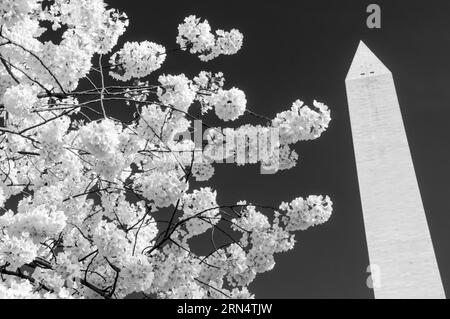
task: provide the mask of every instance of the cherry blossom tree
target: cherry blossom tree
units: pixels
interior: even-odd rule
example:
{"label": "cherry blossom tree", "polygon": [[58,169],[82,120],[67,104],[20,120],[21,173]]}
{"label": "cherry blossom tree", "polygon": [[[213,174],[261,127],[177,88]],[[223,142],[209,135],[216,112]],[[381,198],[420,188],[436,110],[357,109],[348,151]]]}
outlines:
{"label": "cherry blossom tree", "polygon": [[[128,16],[106,6],[102,0],[3,0],[0,5],[0,110],[3,118],[0,136],[0,298],[121,298],[134,294],[147,298],[253,298],[247,287],[258,274],[274,269],[274,254],[293,249],[295,242],[295,232],[326,222],[332,213],[332,203],[328,196],[299,197],[279,205],[246,203],[216,203],[217,191],[207,186],[192,190],[188,184],[206,183],[214,173],[214,167],[224,161],[242,165],[259,163],[264,171],[276,172],[294,167],[298,157],[293,148],[294,143],[318,138],[328,127],[331,115],[327,106],[314,100],[312,108],[297,99],[291,107],[271,119],[249,110],[244,92],[238,88],[225,86],[224,74],[202,71],[192,79],[183,74],[154,74],[174,51],[152,42],[126,42],[120,49],[115,46],[128,25]],[[237,53],[243,45],[243,35],[237,30],[212,30],[209,21],[190,15],[178,27],[177,50],[189,52],[205,62]],[[219,128],[201,122],[200,129],[206,129],[200,144],[189,137],[198,121],[210,111],[226,124],[244,116],[264,124]],[[193,252],[191,239],[200,236],[212,242],[211,252],[205,256]],[[110,110],[113,103],[130,114],[127,120],[115,118]],[[229,241],[218,247],[214,242],[213,231],[225,233]],[[58,41],[44,40],[46,31],[60,34]],[[256,140],[248,137],[257,136],[274,138]]]}

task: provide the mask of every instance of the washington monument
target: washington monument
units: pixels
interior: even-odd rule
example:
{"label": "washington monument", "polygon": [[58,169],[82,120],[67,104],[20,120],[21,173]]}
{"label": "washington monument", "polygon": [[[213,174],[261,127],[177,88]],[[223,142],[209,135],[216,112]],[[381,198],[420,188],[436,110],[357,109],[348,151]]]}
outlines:
{"label": "washington monument", "polygon": [[345,80],[360,192],[369,257],[373,272],[375,298],[445,298],[444,292],[428,227],[406,135],[392,75],[388,68],[373,54],[365,44],[361,41]]}

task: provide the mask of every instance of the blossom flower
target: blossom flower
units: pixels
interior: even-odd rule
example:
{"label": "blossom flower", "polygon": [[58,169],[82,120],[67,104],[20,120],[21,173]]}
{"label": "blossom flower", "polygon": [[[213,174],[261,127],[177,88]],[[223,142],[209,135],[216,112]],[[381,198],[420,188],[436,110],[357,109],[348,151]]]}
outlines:
{"label": "blossom flower", "polygon": [[245,287],[241,289],[235,288],[231,291],[230,297],[234,299],[253,299],[256,297],[251,293],[250,293],[246,287]]}
{"label": "blossom flower", "polygon": [[202,71],[192,80],[194,84],[197,88],[197,90],[203,90],[209,92],[216,92],[217,90],[222,88],[225,82],[224,76],[222,72],[218,72],[214,74],[210,72]]}
{"label": "blossom flower", "polygon": [[295,199],[290,203],[283,202],[280,206],[280,210],[286,211],[286,215],[282,217],[287,229],[291,231],[300,230],[305,230],[312,226],[319,225],[325,222],[330,218],[332,210],[332,202],[329,197],[311,195],[305,200],[300,197]]}
{"label": "blossom flower", "polygon": [[131,257],[126,260],[124,266],[120,272],[118,280],[119,285],[118,286],[117,293],[125,297],[134,292],[144,292],[150,290],[153,284],[154,277],[153,266],[146,257],[141,255],[137,257]]}
{"label": "blossom flower", "polygon": [[124,171],[127,167],[127,162],[125,157],[120,153],[113,155],[112,153],[108,158],[95,160],[92,166],[92,171],[95,172],[102,177],[106,178],[108,180],[112,180],[116,179],[119,175],[124,176],[128,175]]}
{"label": "blossom flower", "polygon": [[176,76],[170,75],[163,75],[158,78],[158,80],[161,85],[158,89],[157,94],[159,99],[163,104],[174,107],[177,111],[186,112],[193,102],[196,94],[192,87],[191,82],[184,74],[181,74]]}
{"label": "blossom flower", "polygon": [[231,121],[235,120],[244,114],[246,107],[247,101],[244,92],[236,88],[233,88],[229,90],[224,90],[220,89],[212,98],[211,102],[214,106],[215,112],[220,119],[224,121]]}
{"label": "blossom flower", "polygon": [[[247,205],[244,211],[239,219],[233,219],[234,224],[232,226],[233,230],[243,229],[249,231],[263,231],[269,228],[270,224],[267,217],[262,213],[257,211],[255,206]],[[238,205],[246,205],[245,202],[239,202]]]}
{"label": "blossom flower", "polygon": [[211,102],[212,97],[216,92],[224,86],[225,80],[222,72],[220,72],[213,74],[211,72],[201,71],[198,76],[194,77],[193,82],[197,92],[196,100],[200,102],[202,115],[206,114],[210,110],[214,107]]}
{"label": "blossom flower", "polygon": [[183,117],[172,117],[170,109],[164,111],[156,104],[146,106],[142,107],[139,123],[137,129],[137,131],[141,137],[150,142],[155,143],[160,143],[158,142],[166,143],[172,140],[176,134],[187,131],[191,124]]}
{"label": "blossom flower", "polygon": [[20,84],[15,86],[14,86],[7,89],[2,98],[2,103],[5,107],[6,111],[13,115],[20,117],[28,117],[34,105],[38,101],[37,94],[37,88],[31,85],[25,84]]}
{"label": "blossom flower", "polygon": [[174,289],[173,289],[167,293],[165,297],[172,299],[203,299],[205,296],[205,291],[197,282],[193,282],[191,281],[187,283],[179,286]]}
{"label": "blossom flower", "polygon": [[126,237],[125,233],[118,228],[116,224],[102,220],[98,224],[95,230],[93,240],[98,249],[100,254],[105,257],[113,259],[123,258],[126,254],[128,247],[130,244]]}
{"label": "blossom flower", "polygon": [[280,129],[280,142],[283,144],[291,144],[300,141],[316,139],[326,130],[330,121],[330,112],[327,106],[314,100],[314,105],[318,110],[317,112],[306,106],[302,101],[298,100],[293,103],[292,109],[279,113],[272,122],[273,127]]}
{"label": "blossom flower", "polygon": [[56,162],[60,160],[64,152],[64,138],[66,133],[69,128],[70,124],[70,120],[67,118],[61,118],[51,122],[48,126],[44,126],[39,132],[39,139],[43,145],[42,156],[49,162]]}
{"label": "blossom flower", "polygon": [[298,158],[298,155],[295,150],[290,149],[289,145],[284,145],[280,147],[279,152],[279,165],[278,169],[281,170],[287,170],[291,168],[296,166]]}
{"label": "blossom flower", "polygon": [[20,237],[5,235],[0,239],[0,260],[3,265],[8,264],[11,269],[16,269],[24,265],[33,261],[37,256],[38,250],[38,246],[29,238],[29,234],[24,232]]}
{"label": "blossom flower", "polygon": [[51,15],[48,18],[53,21],[53,28],[58,29],[65,25],[69,27],[69,30],[73,28],[76,29],[82,43],[95,52],[102,54],[108,53],[117,42],[118,38],[124,33],[128,24],[128,20],[126,15],[114,9],[106,9],[102,0],[73,0],[71,1],[57,1],[51,6],[50,11]]}
{"label": "blossom flower", "polygon": [[184,224],[187,230],[188,234],[185,238],[189,238],[203,233],[210,228],[217,224],[218,220],[216,216],[219,212],[217,208],[216,197],[217,193],[209,188],[202,188],[199,190],[195,190],[190,194],[185,194],[183,197],[183,219],[187,220]]}
{"label": "blossom flower", "polygon": [[192,54],[200,53],[199,59],[206,62],[213,59],[221,55],[231,55],[236,53],[241,49],[243,41],[243,36],[236,28],[228,32],[221,30],[217,30],[215,35],[211,32],[211,28],[207,20],[200,22],[200,18],[192,15],[185,19],[183,23],[179,25],[178,30],[177,42],[183,50],[189,49]]}
{"label": "blossom flower", "polygon": [[243,248],[242,247],[235,243],[233,243],[226,249],[227,253],[231,256],[229,256],[227,261],[229,265],[228,266],[230,270],[231,273],[241,273],[248,269],[247,260],[247,255]]}
{"label": "blossom flower", "polygon": [[37,268],[33,273],[32,277],[36,280],[41,284],[51,289],[58,291],[62,288],[65,283],[65,279],[60,275],[50,270],[45,270],[41,268]]}
{"label": "blossom flower", "polygon": [[176,174],[172,172],[164,173],[156,171],[142,176],[142,178],[135,180],[135,185],[145,198],[152,202],[157,207],[167,207],[175,203],[182,195],[186,190],[188,185],[185,181],[180,179]]}
{"label": "blossom flower", "polygon": [[237,53],[241,49],[243,42],[243,35],[236,29],[232,29],[231,31],[227,32],[223,30],[216,30],[217,37],[216,44],[217,50],[217,54],[232,55]]}
{"label": "blossom flower", "polygon": [[214,36],[211,32],[211,28],[207,20],[200,22],[200,19],[193,15],[185,18],[184,22],[178,26],[178,34],[176,42],[183,49],[189,48],[190,52],[194,54],[197,53],[210,50],[214,46],[215,42]]}
{"label": "blossom flower", "polygon": [[98,159],[108,159],[110,155],[115,154],[117,147],[119,143],[119,132],[118,128],[113,121],[108,119],[98,122],[91,122],[79,130],[81,144],[88,152]]}
{"label": "blossom flower", "polygon": [[15,236],[19,237],[24,232],[28,233],[30,239],[38,243],[50,237],[56,236],[58,234],[66,227],[66,217],[64,213],[60,211],[56,211],[49,209],[43,205],[35,207],[26,212],[19,213],[13,216],[6,215],[5,217],[9,219],[8,232],[11,236]]}
{"label": "blossom flower", "polygon": [[0,282],[0,299],[41,299],[41,295],[34,292],[35,288],[29,281],[23,280],[10,280],[7,282]]}
{"label": "blossom flower", "polygon": [[113,68],[110,74],[113,78],[123,81],[127,81],[133,78],[142,78],[160,68],[166,57],[166,52],[163,46],[147,41],[141,42],[126,42],[122,49],[112,55],[109,62]]}
{"label": "blossom flower", "polygon": [[12,25],[18,21],[18,20],[22,19],[27,16],[30,12],[36,9],[39,5],[37,1],[29,0],[5,0],[0,3],[0,18],[2,19],[2,23],[6,23],[6,27]]}
{"label": "blossom flower", "polygon": [[199,181],[206,181],[210,179],[214,174],[214,168],[211,164],[207,163],[194,163],[192,167],[192,174],[198,182]]}
{"label": "blossom flower", "polygon": [[[81,264],[78,259],[77,256],[68,252],[62,252],[57,255],[57,261],[55,266],[55,270],[64,280],[64,284],[66,287],[73,288],[76,286],[76,280],[80,277],[82,273]],[[59,286],[59,290],[63,289]]]}

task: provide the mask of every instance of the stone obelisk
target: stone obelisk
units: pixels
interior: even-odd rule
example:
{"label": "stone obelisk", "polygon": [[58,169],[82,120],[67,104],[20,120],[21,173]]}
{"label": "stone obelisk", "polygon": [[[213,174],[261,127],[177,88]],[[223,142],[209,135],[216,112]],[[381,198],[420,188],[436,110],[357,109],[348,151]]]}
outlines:
{"label": "stone obelisk", "polygon": [[345,80],[362,207],[369,257],[372,270],[377,270],[374,288],[375,298],[445,298],[444,292],[438,268],[416,177],[405,131],[392,75],[384,65],[368,48],[361,40]]}

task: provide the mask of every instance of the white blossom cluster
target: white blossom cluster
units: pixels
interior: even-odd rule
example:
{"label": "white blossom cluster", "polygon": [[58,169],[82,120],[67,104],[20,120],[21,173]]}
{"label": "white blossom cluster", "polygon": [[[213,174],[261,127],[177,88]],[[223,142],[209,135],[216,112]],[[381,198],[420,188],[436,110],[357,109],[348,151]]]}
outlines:
{"label": "white blossom cluster", "polygon": [[127,156],[130,151],[134,151],[127,145],[130,141],[130,138],[123,134],[120,125],[109,119],[105,119],[98,122],[91,122],[79,129],[78,144],[86,151],[86,155],[90,157],[89,162],[94,171],[104,177],[113,178],[122,171],[127,164]]}
{"label": "white blossom cluster", "polygon": [[[280,207],[280,212],[276,211],[272,222],[265,214],[257,210],[255,206],[250,205],[242,201],[237,204],[242,207],[239,212],[241,216],[231,220],[233,230],[242,233],[241,239],[237,242],[230,245],[225,249],[220,249],[214,254],[207,257],[207,266],[204,266],[201,275],[202,280],[212,286],[220,288],[225,282],[232,287],[239,287],[245,298],[251,297],[245,287],[252,282],[257,274],[272,270],[275,264],[274,254],[287,251],[294,247],[295,241],[294,231],[323,223],[330,217],[332,203],[328,197],[324,199],[320,196],[310,196],[306,201],[299,197],[290,203],[283,203]],[[299,203],[304,203],[300,210]]]}
{"label": "white blossom cluster", "polygon": [[25,236],[37,244],[46,239],[57,235],[66,227],[66,217],[64,213],[60,211],[51,211],[45,205],[40,205],[24,212],[13,215],[12,210],[0,217],[1,219],[0,223],[6,226],[8,230],[8,235],[20,238],[24,232],[28,235]]}
{"label": "white blossom cluster", "polygon": [[32,262],[38,255],[38,246],[29,238],[29,234],[23,233],[20,237],[5,235],[3,235],[0,245],[0,260],[3,265],[9,265],[13,270],[25,264]]}
{"label": "white blossom cluster", "polygon": [[190,194],[185,194],[182,199],[183,205],[183,219],[188,221],[185,222],[186,239],[202,234],[215,225],[221,219],[215,218],[219,212],[218,206],[216,200],[217,192],[213,191],[209,188],[202,188],[199,190],[195,190]]}
{"label": "white blossom cluster", "polygon": [[110,158],[116,153],[119,142],[119,137],[118,130],[114,122],[108,119],[98,122],[91,122],[84,126],[79,130],[81,144],[83,145],[85,150],[92,154],[96,158],[101,160]]}
{"label": "white blossom cluster", "polygon": [[211,28],[207,20],[200,22],[202,20],[193,15],[185,18],[184,23],[179,25],[178,30],[177,42],[183,50],[189,49],[190,53],[199,55],[200,60],[205,61],[211,60],[221,55],[232,55],[237,53],[241,49],[243,41],[243,36],[237,29],[232,29],[231,31],[217,30],[214,35],[211,31]]}
{"label": "white blossom cluster", "polygon": [[69,290],[65,288],[61,288],[58,293],[52,293],[48,292],[43,294],[35,292],[35,288],[29,281],[25,280],[8,280],[4,285],[0,285],[0,299],[54,299],[58,298],[65,299],[75,299],[71,294]]}
{"label": "white blossom cluster", "polygon": [[[314,101],[314,110],[297,100],[291,109],[278,114],[261,125],[246,124],[236,128],[209,128],[200,144],[188,138],[193,133],[203,133],[195,121],[213,109],[219,120],[227,123],[251,114],[244,91],[234,87],[226,88],[224,74],[202,71],[192,79],[184,74],[162,74],[154,81],[147,76],[158,70],[168,56],[163,46],[150,42],[126,42],[122,48],[111,53],[129,23],[125,15],[107,7],[102,0],[54,0],[42,7],[40,1],[22,0],[3,0],[0,4],[0,56],[5,63],[0,63],[0,106],[7,115],[6,127],[0,127],[0,298],[124,298],[136,293],[151,298],[254,298],[248,287],[258,274],[273,269],[275,265],[274,255],[292,249],[295,242],[294,232],[324,223],[331,217],[332,203],[328,197],[318,196],[300,197],[277,208],[263,207],[242,202],[232,205],[221,202],[220,193],[206,184],[216,173],[216,164],[225,161],[243,165],[260,163],[264,166],[277,166],[278,170],[290,169],[296,165],[298,157],[293,146],[296,142],[318,138],[328,127],[331,116],[327,106]],[[212,32],[207,21],[190,15],[179,27],[177,44],[206,61],[221,55],[235,54],[241,47],[243,36],[238,30]],[[41,37],[50,23],[52,29],[64,33],[59,41],[43,41]],[[194,248],[199,239],[211,243],[211,253],[198,254]],[[215,236],[220,232],[230,242],[216,246]],[[123,113],[124,118],[116,119],[118,112]],[[276,139],[267,138],[276,131]]]}
{"label": "white blossom cluster", "polygon": [[27,17],[27,15],[37,9],[39,5],[38,1],[32,0],[18,0],[14,1],[2,1],[0,4],[0,16],[3,22],[6,26],[13,25],[19,21]]}
{"label": "white blossom cluster", "polygon": [[322,103],[314,101],[313,105],[319,110],[315,111],[310,108],[301,101],[297,100],[293,104],[290,110],[279,113],[272,122],[273,126],[280,129],[280,142],[283,144],[292,144],[301,141],[316,139],[327,129],[331,119],[328,107]]}
{"label": "white blossom cluster", "polygon": [[2,97],[1,102],[4,106],[6,111],[10,114],[17,117],[28,117],[30,112],[33,107],[38,101],[37,95],[38,89],[36,86],[27,84],[20,84],[7,88]]}
{"label": "white blossom cluster", "polygon": [[160,68],[166,57],[166,52],[164,47],[155,43],[147,41],[141,42],[126,42],[122,49],[112,55],[109,62],[112,70],[109,74],[114,78],[123,81],[127,81],[133,78],[142,78],[147,76]]}
{"label": "white blossom cluster", "polygon": [[157,171],[142,175],[140,179],[135,180],[136,190],[142,193],[143,196],[150,201],[157,207],[167,207],[173,204],[181,197],[188,187],[187,183],[179,178],[176,173],[172,172],[164,173]]}
{"label": "white blossom cluster", "polygon": [[215,92],[223,87],[225,81],[224,76],[222,72],[218,72],[214,74],[210,72],[202,71],[201,71],[198,76],[194,77],[193,81],[196,86],[198,91],[211,92]]}
{"label": "white blossom cluster", "polygon": [[42,129],[39,133],[39,138],[42,144],[42,157],[45,158],[48,163],[52,163],[57,162],[64,156],[65,149],[64,148],[65,143],[64,138],[69,128],[70,124],[70,119],[63,117],[55,120],[51,122]]}
{"label": "white blossom cluster", "polygon": [[139,123],[137,129],[139,136],[150,142],[159,143],[166,143],[172,140],[176,134],[187,130],[190,126],[190,124],[185,117],[172,117],[171,114],[172,110],[170,109],[163,111],[161,107],[155,104],[152,104],[147,106],[142,107]]}
{"label": "white blossom cluster", "polygon": [[283,203],[279,206],[282,211],[286,211],[286,215],[282,217],[282,218],[287,230],[291,231],[302,230],[306,230],[307,228],[325,223],[331,217],[332,209],[332,203],[329,197],[317,196],[311,195],[306,200],[300,197],[294,200],[290,203]]}
{"label": "white blossom cluster", "polygon": [[194,77],[193,82],[197,92],[197,99],[201,105],[201,111],[203,115],[213,108],[212,102],[212,98],[217,91],[223,88],[225,81],[223,73],[219,72],[214,74],[210,72],[201,71],[198,76]]}
{"label": "white blossom cluster", "polygon": [[236,88],[233,88],[229,90],[224,90],[220,89],[216,94],[214,94],[211,101],[215,108],[215,113],[221,120],[225,121],[231,121],[235,120],[244,114],[246,109],[246,105],[247,101],[244,92]]}
{"label": "white blossom cluster", "polygon": [[[33,82],[29,79],[38,79],[42,87],[59,91],[76,89],[79,80],[83,78],[90,72],[92,65],[92,56],[97,53],[106,55],[114,47],[128,25],[127,16],[113,9],[106,9],[102,0],[56,0],[49,6],[43,6],[39,1],[27,0],[3,0],[0,5],[0,16],[2,27],[3,41],[9,44],[0,46],[0,53],[5,60],[17,80],[21,82]],[[41,26],[43,21],[51,23],[53,30],[63,30],[61,38],[54,41],[40,42],[39,37],[46,31]],[[8,78],[10,73],[2,70],[0,83],[5,82],[4,77]],[[22,69],[25,64],[27,69]]]}
{"label": "white blossom cluster", "polygon": [[197,162],[192,164],[192,174],[198,182],[199,181],[207,181],[213,177],[215,170],[213,165],[209,163],[197,163]]}
{"label": "white blossom cluster", "polygon": [[168,105],[173,107],[177,110],[181,112],[186,112],[194,101],[196,94],[195,90],[193,89],[191,81],[183,74],[179,75],[164,75],[160,76],[158,80],[161,85],[158,89],[157,94],[159,99],[163,104]]}

